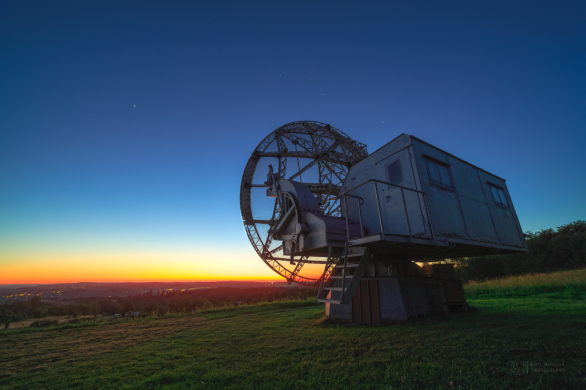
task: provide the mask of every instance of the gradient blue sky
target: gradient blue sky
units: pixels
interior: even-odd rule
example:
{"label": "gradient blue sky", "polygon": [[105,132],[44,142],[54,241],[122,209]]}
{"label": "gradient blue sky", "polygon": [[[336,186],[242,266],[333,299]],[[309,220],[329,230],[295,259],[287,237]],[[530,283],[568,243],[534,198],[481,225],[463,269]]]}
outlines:
{"label": "gradient blue sky", "polygon": [[239,206],[239,186],[244,166],[252,150],[267,134],[283,124],[298,120],[314,120],[334,125],[373,151],[401,133],[412,134],[506,179],[523,229],[535,231],[586,218],[586,3],[582,1],[547,2],[535,1],[284,2],[112,1],[4,1],[0,3],[0,272],[0,283],[95,280],[232,279],[235,274],[250,278],[277,278],[256,256],[242,227]]}

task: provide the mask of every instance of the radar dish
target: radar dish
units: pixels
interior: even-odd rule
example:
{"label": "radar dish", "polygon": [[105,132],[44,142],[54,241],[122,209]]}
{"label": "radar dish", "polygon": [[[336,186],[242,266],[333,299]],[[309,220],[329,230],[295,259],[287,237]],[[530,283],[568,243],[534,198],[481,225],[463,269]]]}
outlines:
{"label": "radar dish", "polygon": [[278,177],[297,181],[306,185],[317,198],[321,210],[325,215],[340,216],[340,203],[337,195],[346,178],[350,167],[368,156],[366,145],[353,140],[341,131],[327,124],[311,121],[300,121],[287,124],[270,133],[254,150],[246,165],[241,183],[240,196],[241,214],[246,232],[253,247],[262,260],[272,269],[288,281],[304,285],[316,285],[323,276],[329,275],[333,266],[332,258],[329,262],[321,258],[310,258],[306,256],[284,257],[280,242],[273,242],[272,235],[269,230],[279,219],[281,212],[278,199],[266,196],[267,180],[270,164]]}

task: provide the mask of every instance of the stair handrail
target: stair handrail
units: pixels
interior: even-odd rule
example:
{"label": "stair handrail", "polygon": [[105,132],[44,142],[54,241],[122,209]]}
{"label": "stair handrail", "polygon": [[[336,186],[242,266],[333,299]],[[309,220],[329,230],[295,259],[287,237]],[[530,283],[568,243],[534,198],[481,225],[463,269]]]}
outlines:
{"label": "stair handrail", "polygon": [[412,233],[410,225],[409,216],[405,199],[404,190],[411,191],[422,195],[425,207],[425,213],[427,217],[427,221],[429,228],[432,242],[435,242],[435,236],[433,230],[431,218],[430,216],[426,192],[413,189],[375,179],[371,179],[343,192],[341,195],[344,201],[344,209],[345,213],[347,236],[349,242],[350,240],[347,206],[347,197],[351,197],[359,199],[359,215],[362,237],[364,237],[364,231],[362,223],[361,205],[365,202],[362,198],[357,196],[348,194],[349,192],[369,183],[374,182],[375,194],[377,202],[377,209],[381,231],[381,239],[385,240],[385,232],[380,205],[380,202],[378,194],[378,183],[395,187],[401,189],[403,204],[409,232],[409,238],[412,242]]}
{"label": "stair handrail", "polygon": [[348,254],[348,240],[345,244],[344,257],[344,264],[342,270],[342,282],[341,297],[340,301],[343,302],[344,298],[345,291],[346,273]]}

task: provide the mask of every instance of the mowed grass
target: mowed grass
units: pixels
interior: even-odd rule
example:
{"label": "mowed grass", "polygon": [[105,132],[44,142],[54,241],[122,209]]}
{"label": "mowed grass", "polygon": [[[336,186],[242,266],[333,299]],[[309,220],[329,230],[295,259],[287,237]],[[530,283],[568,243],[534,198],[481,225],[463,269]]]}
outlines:
{"label": "mowed grass", "polygon": [[[68,322],[74,321],[78,322],[91,320],[94,316],[89,315],[85,316],[78,316],[75,320],[70,316],[48,316],[43,319],[50,320],[57,320],[60,324],[64,324]],[[14,322],[10,323],[9,329],[16,329],[25,328],[29,326],[39,319],[26,319],[26,320]]]}
{"label": "mowed grass", "polygon": [[562,298],[553,297],[547,292],[527,296],[469,297],[468,302],[474,308],[469,312],[413,319],[405,322],[375,327],[347,325],[325,320],[324,306],[311,301],[262,304],[246,307],[204,311],[193,315],[146,319],[132,322],[67,325],[53,328],[0,331],[0,388],[79,388],[210,389],[511,389],[586,389],[586,302],[581,295],[566,297],[561,290]]}

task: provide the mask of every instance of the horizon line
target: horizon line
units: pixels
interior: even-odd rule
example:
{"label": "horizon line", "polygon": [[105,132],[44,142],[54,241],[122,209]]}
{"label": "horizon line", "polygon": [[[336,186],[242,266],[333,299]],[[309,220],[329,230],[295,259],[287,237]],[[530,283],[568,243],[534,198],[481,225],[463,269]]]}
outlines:
{"label": "horizon line", "polygon": [[72,282],[62,282],[40,283],[1,283],[0,287],[5,286],[28,285],[42,285],[65,284],[79,284],[83,283],[90,284],[126,284],[159,283],[221,283],[236,282],[241,283],[256,282],[260,283],[265,282],[286,282],[286,279],[280,280],[240,280],[236,279],[234,280],[199,280],[177,281],[154,281],[124,282],[92,282],[88,281]]}

